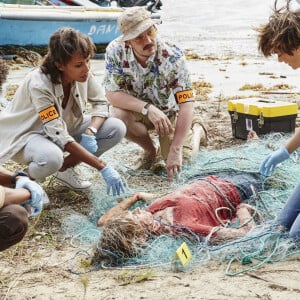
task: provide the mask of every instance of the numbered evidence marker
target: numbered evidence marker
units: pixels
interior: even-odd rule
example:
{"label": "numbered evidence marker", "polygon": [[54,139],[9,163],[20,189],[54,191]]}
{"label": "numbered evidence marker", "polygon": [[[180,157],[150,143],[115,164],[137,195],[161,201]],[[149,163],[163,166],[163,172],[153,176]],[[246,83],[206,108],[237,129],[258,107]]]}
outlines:
{"label": "numbered evidence marker", "polygon": [[175,261],[179,259],[182,265],[184,266],[191,260],[192,256],[190,251],[186,243],[184,242],[183,242],[180,247],[176,250],[176,252],[173,257],[174,262]]}

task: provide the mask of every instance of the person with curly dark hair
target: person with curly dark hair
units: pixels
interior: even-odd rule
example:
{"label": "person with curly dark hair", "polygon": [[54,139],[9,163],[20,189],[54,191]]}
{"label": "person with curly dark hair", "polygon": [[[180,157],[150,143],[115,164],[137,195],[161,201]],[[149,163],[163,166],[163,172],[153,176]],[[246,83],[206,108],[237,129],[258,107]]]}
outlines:
{"label": "person with curly dark hair", "polygon": [[[300,8],[296,9],[296,6],[292,7],[293,1],[287,0],[286,5],[281,7],[277,7],[277,0],[275,0],[274,9],[267,23],[261,25],[257,28],[258,34],[258,49],[267,57],[274,54],[278,56],[278,61],[288,64],[292,69],[300,69]],[[277,220],[278,228],[283,231],[288,231],[288,236],[294,239],[300,240],[300,183],[294,191],[283,208],[279,213]],[[283,162],[290,157],[290,155],[300,147],[300,131],[298,127],[293,136],[287,141],[286,145],[268,155],[262,162],[259,169],[261,174],[268,176],[272,175],[277,165]]]}
{"label": "person with curly dark hair", "polygon": [[[288,64],[292,68],[297,70],[300,66],[300,9],[296,10],[292,9],[292,1],[288,0],[285,6],[278,8],[276,0],[274,6],[274,10],[267,23],[263,24],[256,28],[258,35],[258,48],[266,58],[272,55],[277,55],[278,61]],[[300,145],[300,130],[296,129],[294,136],[288,141],[286,145],[268,155],[262,162],[259,169],[262,174],[268,176],[272,175],[277,165],[290,157],[290,154],[294,152]]]}

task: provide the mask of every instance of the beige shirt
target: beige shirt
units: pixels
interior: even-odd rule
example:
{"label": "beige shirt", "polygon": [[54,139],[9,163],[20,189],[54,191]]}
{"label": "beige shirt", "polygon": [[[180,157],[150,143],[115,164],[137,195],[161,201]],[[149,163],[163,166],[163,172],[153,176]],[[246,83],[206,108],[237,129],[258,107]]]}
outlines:
{"label": "beige shirt", "polygon": [[0,163],[3,163],[19,152],[34,135],[40,134],[47,137],[62,149],[69,142],[73,141],[72,132],[82,123],[84,114],[90,114],[92,117],[97,116],[108,117],[108,106],[101,86],[91,73],[88,79],[85,83],[74,82],[71,88],[70,96],[72,99],[73,105],[66,120],[62,119],[63,111],[61,104],[64,96],[62,84],[53,84],[49,76],[42,73],[38,66],[28,73],[23,82],[17,90],[13,100],[8,104],[7,108],[0,113]]}

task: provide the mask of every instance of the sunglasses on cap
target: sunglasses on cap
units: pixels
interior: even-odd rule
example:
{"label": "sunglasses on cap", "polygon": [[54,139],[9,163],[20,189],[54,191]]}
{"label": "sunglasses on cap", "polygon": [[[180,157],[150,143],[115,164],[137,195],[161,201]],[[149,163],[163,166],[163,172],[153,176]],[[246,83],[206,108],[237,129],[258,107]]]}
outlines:
{"label": "sunglasses on cap", "polygon": [[157,34],[157,28],[154,26],[153,26],[145,32],[141,34],[135,38],[131,40],[131,41],[139,43],[140,42],[141,42],[147,37],[151,39],[152,39],[156,38]]}

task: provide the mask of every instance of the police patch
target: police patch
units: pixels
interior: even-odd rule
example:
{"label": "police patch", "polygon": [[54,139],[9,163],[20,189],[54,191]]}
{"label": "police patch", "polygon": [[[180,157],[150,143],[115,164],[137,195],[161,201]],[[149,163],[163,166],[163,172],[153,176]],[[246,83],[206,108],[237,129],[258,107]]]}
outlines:
{"label": "police patch", "polygon": [[193,94],[193,90],[185,90],[183,91],[178,92],[175,94],[176,98],[178,104],[179,102],[179,104],[184,103],[188,101],[193,100],[194,96]]}
{"label": "police patch", "polygon": [[43,123],[46,123],[55,119],[59,118],[59,115],[55,107],[53,106],[51,106],[39,112],[39,115]]}

